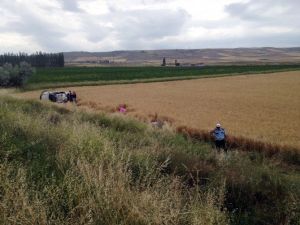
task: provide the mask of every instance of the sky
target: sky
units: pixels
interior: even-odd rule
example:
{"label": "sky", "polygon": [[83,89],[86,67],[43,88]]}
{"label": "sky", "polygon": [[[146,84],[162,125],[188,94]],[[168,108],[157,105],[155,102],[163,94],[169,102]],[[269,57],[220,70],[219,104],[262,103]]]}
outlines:
{"label": "sky", "polygon": [[30,53],[38,51],[56,52],[75,51],[93,51],[91,52],[123,50],[185,49],[255,47],[293,47],[300,46],[300,0],[0,0],[0,52],[25,52]]}

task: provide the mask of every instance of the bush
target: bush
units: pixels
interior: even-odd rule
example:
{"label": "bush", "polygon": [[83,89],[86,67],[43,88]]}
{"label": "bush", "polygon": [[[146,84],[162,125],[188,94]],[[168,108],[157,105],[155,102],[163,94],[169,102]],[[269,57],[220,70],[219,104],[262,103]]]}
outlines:
{"label": "bush", "polygon": [[0,86],[5,87],[22,87],[30,76],[33,74],[33,69],[29,64],[25,62],[21,62],[20,65],[12,66],[12,64],[5,63],[1,68],[0,66]]}

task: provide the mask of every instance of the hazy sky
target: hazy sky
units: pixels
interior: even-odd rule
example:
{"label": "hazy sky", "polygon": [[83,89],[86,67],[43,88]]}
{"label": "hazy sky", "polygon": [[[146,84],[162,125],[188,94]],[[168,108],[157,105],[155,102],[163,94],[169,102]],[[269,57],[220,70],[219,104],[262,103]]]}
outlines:
{"label": "hazy sky", "polygon": [[120,50],[186,48],[206,48],[259,47],[266,46],[283,47],[300,46],[300,0],[169,0],[0,0],[0,52],[14,52],[23,51],[27,52],[44,51],[105,51]]}

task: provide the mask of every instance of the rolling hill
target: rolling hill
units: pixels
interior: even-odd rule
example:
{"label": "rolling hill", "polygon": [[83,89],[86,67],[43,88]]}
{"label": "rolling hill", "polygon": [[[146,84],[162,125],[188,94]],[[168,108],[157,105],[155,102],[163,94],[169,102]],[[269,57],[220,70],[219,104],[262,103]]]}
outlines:
{"label": "rolling hill", "polygon": [[82,52],[84,51],[64,52],[66,64],[80,64],[85,63],[105,65],[150,65],[157,66],[161,64],[164,57],[166,58],[167,65],[174,65],[175,59],[183,65],[192,65],[190,64],[199,65],[206,64],[210,65],[219,64],[266,64],[289,63],[300,63],[300,47],[290,48],[276,48],[267,47],[263,48],[246,48],[224,49],[186,49],[164,50],[147,50],[125,51],[99,52]]}

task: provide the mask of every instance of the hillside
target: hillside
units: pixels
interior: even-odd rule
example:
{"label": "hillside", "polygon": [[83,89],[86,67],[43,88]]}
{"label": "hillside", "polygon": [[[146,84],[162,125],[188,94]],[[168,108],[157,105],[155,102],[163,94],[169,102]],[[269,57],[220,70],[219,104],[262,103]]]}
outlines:
{"label": "hillside", "polygon": [[161,224],[209,224],[299,224],[300,218],[300,183],[299,164],[289,165],[287,159],[281,160],[281,156],[267,157],[263,153],[230,151],[228,155],[218,154],[208,144],[193,140],[167,130],[157,130],[125,117],[75,112],[35,101],[28,101],[5,97],[0,98],[0,224],[120,224],[124,225]]}
{"label": "hillside", "polygon": [[128,51],[98,52],[66,52],[64,53],[66,64],[79,64],[88,62],[94,64],[107,65],[111,64],[116,65],[154,65],[158,66],[162,63],[162,59],[165,57],[168,64],[173,65],[176,59],[182,64],[188,65],[193,64],[199,65],[204,64],[212,65],[217,64],[257,64],[292,63],[300,63],[300,48],[247,48],[225,49],[187,49],[165,50],[150,50]]}

